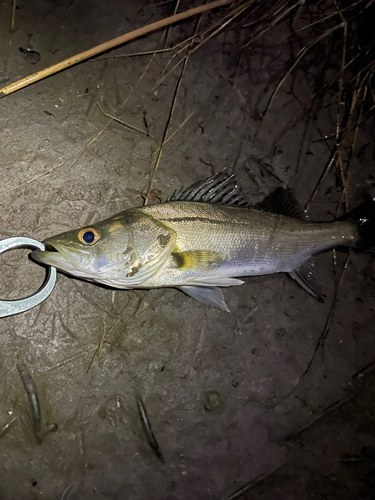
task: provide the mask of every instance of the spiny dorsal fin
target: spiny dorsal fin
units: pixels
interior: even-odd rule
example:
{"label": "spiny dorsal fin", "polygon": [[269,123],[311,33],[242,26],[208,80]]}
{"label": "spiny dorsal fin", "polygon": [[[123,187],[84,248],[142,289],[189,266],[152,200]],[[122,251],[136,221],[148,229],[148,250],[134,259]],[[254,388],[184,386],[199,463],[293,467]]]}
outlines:
{"label": "spiny dorsal fin", "polygon": [[[182,188],[171,196],[166,202],[179,201],[186,201],[228,205],[233,206],[251,207],[236,181],[235,175],[228,175],[224,168],[223,170],[202,181],[196,183],[186,189]],[[291,190],[280,187],[275,190],[259,203],[252,207],[259,210],[297,218],[304,219],[304,212],[302,208],[294,197]]]}
{"label": "spiny dorsal fin", "polygon": [[186,201],[221,204],[236,206],[248,206],[248,203],[244,195],[241,191],[238,185],[234,175],[228,175],[224,170],[211,176],[206,180],[197,182],[185,190],[181,189],[173,194],[168,201]]}
{"label": "spiny dorsal fin", "polygon": [[260,202],[255,205],[254,208],[260,210],[296,218],[301,219],[305,218],[304,212],[302,208],[294,197],[291,190],[279,187]]}

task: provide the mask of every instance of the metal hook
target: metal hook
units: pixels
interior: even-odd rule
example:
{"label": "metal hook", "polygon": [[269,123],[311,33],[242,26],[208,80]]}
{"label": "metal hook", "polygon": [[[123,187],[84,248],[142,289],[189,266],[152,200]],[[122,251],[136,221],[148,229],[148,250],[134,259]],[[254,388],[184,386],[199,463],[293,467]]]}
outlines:
{"label": "metal hook", "polygon": [[[23,299],[6,301],[8,300],[0,300],[0,318],[18,314],[28,310],[38,305],[46,299],[53,291],[56,281],[56,268],[48,266],[45,280],[41,288],[33,295]],[[1,254],[12,249],[23,248],[27,248],[45,250],[44,244],[34,239],[23,237],[14,237],[0,240],[0,254]]]}

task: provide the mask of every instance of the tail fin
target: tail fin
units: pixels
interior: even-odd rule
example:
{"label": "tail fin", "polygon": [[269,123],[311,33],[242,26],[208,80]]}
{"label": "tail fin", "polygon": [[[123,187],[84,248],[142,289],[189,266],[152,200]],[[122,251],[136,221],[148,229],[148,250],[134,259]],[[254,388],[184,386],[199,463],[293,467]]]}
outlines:
{"label": "tail fin", "polygon": [[352,222],[356,226],[358,233],[358,240],[351,245],[356,248],[368,249],[375,248],[375,200],[370,202],[367,202],[360,205],[343,216],[338,220]]}

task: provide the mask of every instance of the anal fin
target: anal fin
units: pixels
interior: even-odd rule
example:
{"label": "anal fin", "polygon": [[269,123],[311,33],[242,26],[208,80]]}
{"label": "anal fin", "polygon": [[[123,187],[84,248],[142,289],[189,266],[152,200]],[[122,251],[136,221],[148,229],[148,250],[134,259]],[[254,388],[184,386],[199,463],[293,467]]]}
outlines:
{"label": "anal fin", "polygon": [[230,312],[225,302],[224,297],[222,292],[219,287],[205,286],[196,286],[184,285],[177,288],[189,296],[207,305],[216,307],[227,312]]}
{"label": "anal fin", "polygon": [[288,274],[303,288],[310,294],[321,302],[324,302],[324,298],[319,280],[317,279],[315,267],[315,259],[312,257],[304,263],[300,268],[293,271]]}

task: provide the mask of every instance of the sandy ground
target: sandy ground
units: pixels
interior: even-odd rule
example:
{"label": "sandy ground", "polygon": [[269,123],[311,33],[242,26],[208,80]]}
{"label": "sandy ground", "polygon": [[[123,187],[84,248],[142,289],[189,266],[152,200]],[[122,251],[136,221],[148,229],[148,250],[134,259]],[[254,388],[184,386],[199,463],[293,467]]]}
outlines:
{"label": "sandy ground", "polygon": [[[18,417],[1,439],[0,499],[58,499],[73,482],[71,499],[219,499],[238,498],[269,499],[374,498],[375,409],[371,369],[353,379],[353,375],[374,361],[374,260],[370,253],[351,254],[332,323],[324,348],[319,348],[307,375],[300,381],[322,332],[332,303],[335,280],[331,253],[318,257],[327,301],[318,303],[284,275],[247,278],[244,285],[223,291],[231,314],[202,305],[176,290],[114,291],[59,274],[56,289],[46,302],[29,312],[0,320],[0,427]],[[156,160],[157,141],[108,119],[99,108],[161,140],[178,77],[170,75],[159,85],[158,80],[170,54],[88,61],[0,100],[0,238],[22,235],[40,239],[105,218],[131,206],[140,206]],[[272,90],[282,74],[289,54],[271,43],[282,36],[282,29],[268,34],[261,51],[240,51],[242,35],[229,27],[189,57],[169,132],[178,131],[165,147],[153,186],[155,196],[168,197],[175,189],[200,180],[225,167],[235,172],[250,201],[258,201],[280,184],[291,186],[300,202],[305,205],[331,153],[316,128],[301,121],[291,130],[281,134],[299,108],[299,100],[310,95],[308,80],[302,72],[280,90],[259,130],[260,118]],[[174,5],[89,0],[17,1],[15,28],[9,45],[11,2],[0,2],[0,80],[3,85],[111,38],[170,14]],[[0,297],[16,299],[34,291],[43,282],[44,270],[26,258],[26,249],[1,255]],[[374,170],[372,133],[362,130],[357,147],[370,143],[361,158],[354,157],[349,201],[354,207],[373,180]],[[45,430],[58,426],[37,445],[33,434],[28,401],[16,366],[23,361],[33,375],[41,403]],[[310,208],[310,219],[331,220],[340,195],[333,173],[327,176]],[[135,405],[134,388],[142,395],[166,462],[160,463],[146,442]],[[112,55],[155,49],[162,33],[157,33],[107,54]],[[195,20],[172,28],[169,41],[174,44],[193,34]],[[319,118],[323,134],[330,135],[334,129],[332,111],[322,108]],[[104,331],[107,335],[98,359],[87,369]],[[338,277],[347,254],[338,251]],[[325,409],[342,400],[342,406],[325,414]],[[247,485],[246,492],[234,494]]]}

